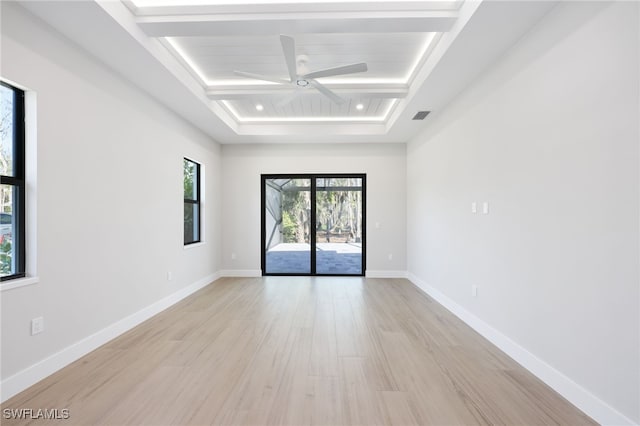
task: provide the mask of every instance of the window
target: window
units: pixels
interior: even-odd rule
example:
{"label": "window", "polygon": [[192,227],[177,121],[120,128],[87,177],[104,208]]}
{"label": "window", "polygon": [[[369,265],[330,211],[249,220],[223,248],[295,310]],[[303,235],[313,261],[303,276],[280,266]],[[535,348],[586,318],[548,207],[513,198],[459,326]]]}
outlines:
{"label": "window", "polygon": [[200,164],[185,158],[183,162],[184,178],[184,245],[196,243],[201,241],[200,235],[201,199]]}
{"label": "window", "polygon": [[4,281],[25,276],[25,128],[24,92],[0,80],[0,174],[1,182],[0,191],[0,279]]}

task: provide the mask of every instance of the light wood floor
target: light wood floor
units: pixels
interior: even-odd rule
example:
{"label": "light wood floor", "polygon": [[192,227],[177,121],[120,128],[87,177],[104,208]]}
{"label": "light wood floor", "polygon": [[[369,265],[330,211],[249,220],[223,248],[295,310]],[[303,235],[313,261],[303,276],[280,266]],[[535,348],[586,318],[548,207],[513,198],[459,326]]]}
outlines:
{"label": "light wood floor", "polygon": [[[168,424],[339,425],[343,424],[450,425],[495,424],[524,425],[595,423],[406,280],[347,278],[273,277],[222,279],[102,347],[6,402],[1,408],[69,408],[70,419],[55,424],[163,425]],[[42,419],[20,424],[47,424]],[[3,424],[19,424],[4,419]]]}

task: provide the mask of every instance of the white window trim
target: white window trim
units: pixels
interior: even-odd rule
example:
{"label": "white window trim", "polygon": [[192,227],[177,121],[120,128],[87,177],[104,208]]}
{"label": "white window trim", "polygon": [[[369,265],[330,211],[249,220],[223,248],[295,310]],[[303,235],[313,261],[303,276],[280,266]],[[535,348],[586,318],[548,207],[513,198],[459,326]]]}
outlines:
{"label": "white window trim", "polygon": [[39,282],[39,277],[28,277],[13,279],[8,281],[4,281],[0,287],[0,291],[2,292],[14,289],[28,286]]}
{"label": "white window trim", "polygon": [[194,243],[184,246],[183,247],[184,250],[187,250],[199,247],[206,245],[206,242],[202,241],[201,241],[197,243]]}

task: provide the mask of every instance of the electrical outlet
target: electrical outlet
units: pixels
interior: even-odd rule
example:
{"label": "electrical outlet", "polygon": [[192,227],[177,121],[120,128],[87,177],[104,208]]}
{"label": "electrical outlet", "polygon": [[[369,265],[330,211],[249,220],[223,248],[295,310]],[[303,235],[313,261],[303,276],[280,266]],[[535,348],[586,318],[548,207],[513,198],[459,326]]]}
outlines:
{"label": "electrical outlet", "polygon": [[167,280],[170,281],[172,280],[172,272],[168,271],[170,272],[167,272]]}
{"label": "electrical outlet", "polygon": [[236,253],[232,253],[231,255],[231,259],[234,260],[238,259],[237,258],[237,257]]}
{"label": "electrical outlet", "polygon": [[489,214],[489,203],[485,201],[484,203],[483,201],[483,214]]}
{"label": "electrical outlet", "polygon": [[39,317],[31,320],[31,335],[35,335],[43,332],[44,330],[44,321],[43,317]]}
{"label": "electrical outlet", "polygon": [[472,202],[471,205],[471,213],[475,214],[476,212],[477,214],[477,202]]}
{"label": "electrical outlet", "polygon": [[393,258],[393,255],[394,254],[390,253],[388,255],[388,259],[390,262]]}
{"label": "electrical outlet", "polygon": [[477,297],[478,291],[478,286],[476,285],[472,285],[472,295],[473,297]]}

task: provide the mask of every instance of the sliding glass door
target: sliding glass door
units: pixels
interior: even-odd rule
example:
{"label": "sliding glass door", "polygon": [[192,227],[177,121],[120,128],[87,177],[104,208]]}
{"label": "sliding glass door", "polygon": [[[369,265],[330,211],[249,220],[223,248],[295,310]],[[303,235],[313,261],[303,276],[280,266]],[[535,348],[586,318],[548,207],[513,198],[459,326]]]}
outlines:
{"label": "sliding glass door", "polygon": [[263,222],[262,229],[264,254],[263,259],[263,274],[311,274],[311,244],[310,240],[311,216],[311,178],[283,177],[281,178],[263,178]]}
{"label": "sliding glass door", "polygon": [[317,175],[262,175],[262,271],[264,275],[364,275],[365,267],[365,222],[366,176],[362,174],[347,174]]}
{"label": "sliding glass door", "polygon": [[362,199],[362,177],[344,177],[316,178],[315,208],[316,212],[316,274],[362,275],[363,232]]}

